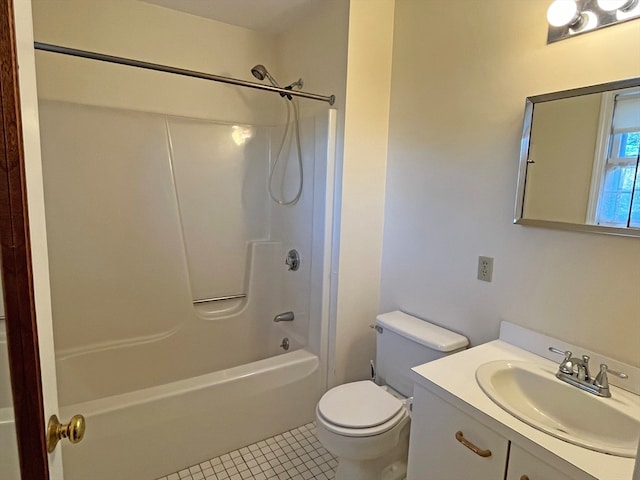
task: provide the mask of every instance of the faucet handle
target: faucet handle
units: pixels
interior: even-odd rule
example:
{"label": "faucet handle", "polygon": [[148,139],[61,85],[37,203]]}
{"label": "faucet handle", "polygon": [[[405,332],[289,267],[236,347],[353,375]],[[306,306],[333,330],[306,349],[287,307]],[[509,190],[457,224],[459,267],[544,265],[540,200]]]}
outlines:
{"label": "faucet handle", "polygon": [[600,364],[600,371],[596,377],[594,381],[595,385],[605,389],[609,387],[608,380],[608,374],[614,375],[622,379],[627,379],[628,375],[622,372],[614,371],[615,370],[610,370],[606,364]]}
{"label": "faucet handle", "polygon": [[593,382],[594,386],[598,389],[598,395],[608,398],[612,397],[611,396],[608,379],[608,372],[620,378],[624,379],[628,378],[628,375],[624,373],[611,370],[609,370],[607,364],[600,364],[600,371],[596,377]]}
{"label": "faucet handle", "polygon": [[568,353],[570,354],[569,356],[570,358],[571,354],[572,353],[568,351],[564,351],[552,346],[549,346],[548,349],[550,351],[557,354],[566,356],[567,352]]}
{"label": "faucet handle", "polygon": [[609,387],[607,371],[608,371],[608,367],[605,363],[600,365],[600,370],[595,379],[594,384],[598,387],[602,389],[608,389]]}
{"label": "faucet handle", "polygon": [[549,351],[557,354],[564,355],[564,358],[560,364],[559,367],[560,372],[570,375],[574,374],[573,373],[574,367],[574,362],[572,358],[573,353],[570,351],[563,351],[557,348],[553,347],[548,347]]}
{"label": "faucet handle", "polygon": [[601,373],[604,367],[605,372],[609,374],[611,374],[618,377],[622,379],[627,379],[628,375],[625,373],[609,369],[609,367],[605,364],[600,364],[601,371]]}

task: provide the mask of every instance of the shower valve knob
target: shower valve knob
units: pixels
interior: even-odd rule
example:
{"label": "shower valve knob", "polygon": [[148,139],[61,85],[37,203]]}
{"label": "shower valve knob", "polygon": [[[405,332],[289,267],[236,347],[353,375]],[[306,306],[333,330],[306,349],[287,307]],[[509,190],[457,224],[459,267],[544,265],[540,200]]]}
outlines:
{"label": "shower valve knob", "polygon": [[288,252],[285,262],[287,266],[288,264],[289,270],[290,271],[296,271],[299,269],[300,263],[300,256],[297,250],[293,249]]}

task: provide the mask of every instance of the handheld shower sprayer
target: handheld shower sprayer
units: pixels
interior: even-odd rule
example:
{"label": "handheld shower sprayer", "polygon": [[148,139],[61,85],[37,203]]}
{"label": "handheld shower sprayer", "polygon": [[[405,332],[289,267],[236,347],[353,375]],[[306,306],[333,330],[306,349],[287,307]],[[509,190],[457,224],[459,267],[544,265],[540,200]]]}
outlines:
{"label": "handheld shower sprayer", "polygon": [[[252,75],[256,78],[261,81],[268,80],[271,84],[273,86],[277,88],[282,88],[272,75],[268,71],[264,65],[259,64],[254,66],[251,70]],[[300,89],[303,87],[303,82],[301,78],[296,81],[283,88],[290,90],[294,88],[294,87]],[[280,92],[280,96],[284,98],[285,97],[292,101],[292,96]]]}
{"label": "handheld shower sprayer", "polygon": [[264,66],[265,65],[257,64],[250,70],[254,77],[261,81],[265,80],[265,78],[275,87],[280,88],[280,86],[277,82],[271,75]]}

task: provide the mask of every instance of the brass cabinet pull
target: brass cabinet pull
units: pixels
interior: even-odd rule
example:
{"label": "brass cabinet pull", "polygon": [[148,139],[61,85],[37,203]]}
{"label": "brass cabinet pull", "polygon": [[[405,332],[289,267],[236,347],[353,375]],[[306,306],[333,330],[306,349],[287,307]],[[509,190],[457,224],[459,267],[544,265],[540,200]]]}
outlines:
{"label": "brass cabinet pull", "polygon": [[81,415],[77,415],[73,416],[68,424],[61,424],[56,415],[52,415],[49,420],[47,428],[47,434],[46,443],[48,452],[52,453],[56,447],[59,440],[66,438],[72,443],[78,443],[83,439],[85,431],[85,418]]}
{"label": "brass cabinet pull", "polygon": [[484,458],[490,457],[493,453],[489,450],[481,449],[466,439],[465,439],[462,431],[458,431],[455,435],[456,440],[475,453],[480,456]]}

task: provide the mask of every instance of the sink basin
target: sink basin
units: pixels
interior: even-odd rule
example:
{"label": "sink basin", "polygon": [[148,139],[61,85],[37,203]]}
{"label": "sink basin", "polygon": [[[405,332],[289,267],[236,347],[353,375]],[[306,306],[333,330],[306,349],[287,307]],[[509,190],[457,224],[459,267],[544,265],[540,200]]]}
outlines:
{"label": "sink basin", "polygon": [[476,380],[483,391],[498,405],[512,415],[535,428],[560,439],[592,450],[624,457],[635,457],[640,433],[640,405],[632,405],[624,399],[617,399],[614,391],[612,398],[601,398],[558,380],[553,369],[533,363],[500,360],[481,365],[476,372]]}

